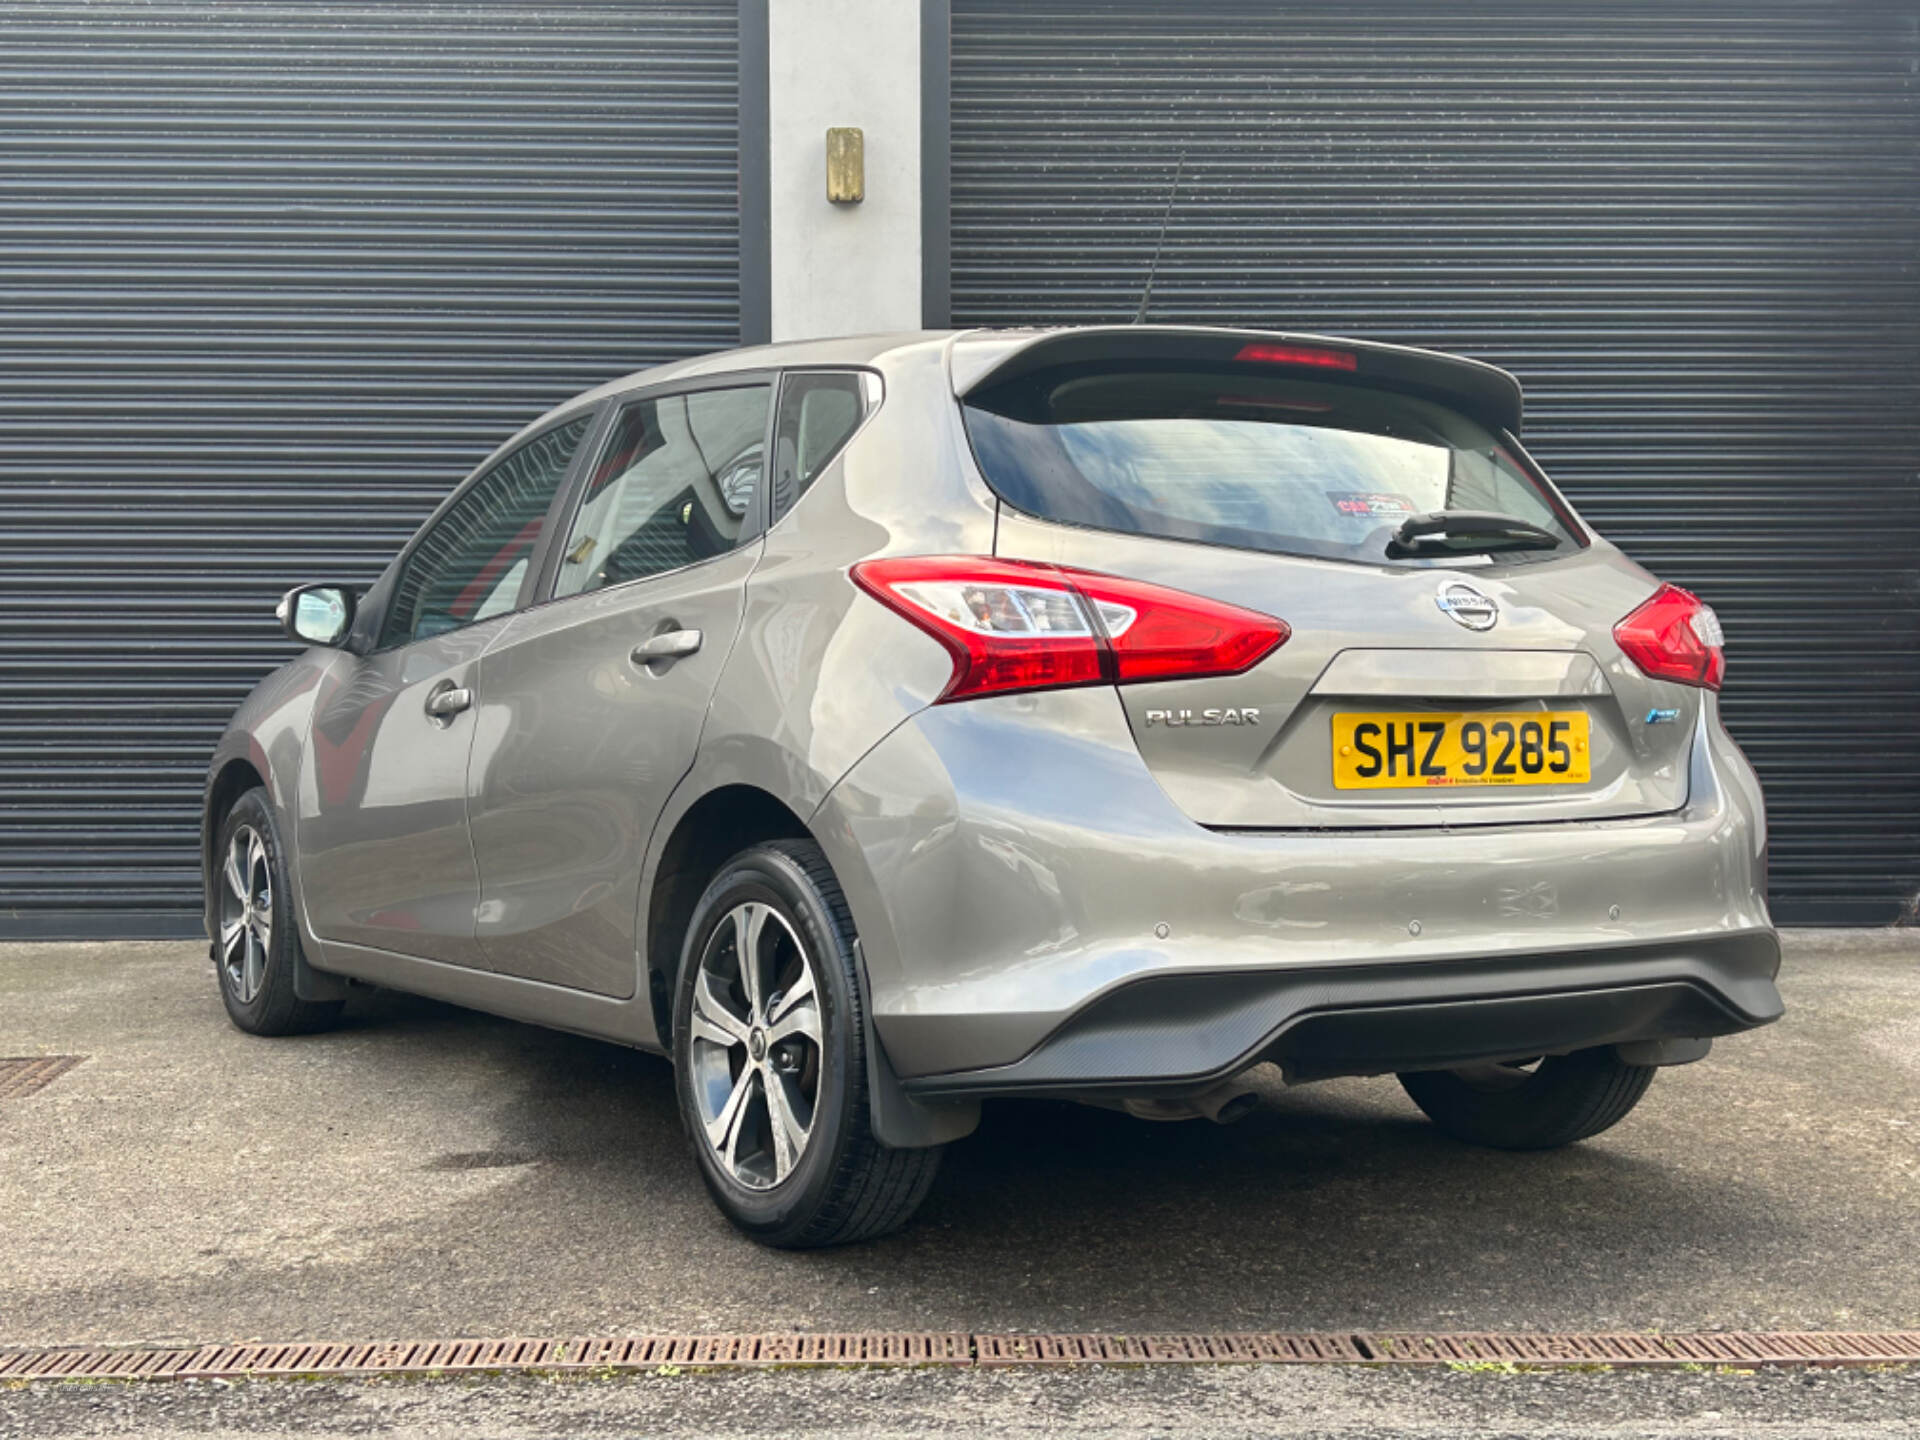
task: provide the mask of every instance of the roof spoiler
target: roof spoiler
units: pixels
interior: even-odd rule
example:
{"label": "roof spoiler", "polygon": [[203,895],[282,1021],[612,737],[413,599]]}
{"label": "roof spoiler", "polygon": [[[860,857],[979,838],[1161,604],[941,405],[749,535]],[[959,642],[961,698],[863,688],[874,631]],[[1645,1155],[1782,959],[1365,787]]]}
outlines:
{"label": "roof spoiler", "polygon": [[[962,395],[972,395],[1047,368],[1096,361],[1164,361],[1211,366],[1245,365],[1270,374],[1282,369],[1315,380],[1364,384],[1430,399],[1467,414],[1497,430],[1520,432],[1523,410],[1522,386],[1511,373],[1483,363],[1432,351],[1372,342],[1271,331],[1145,325],[1077,328],[1043,332],[1001,356],[982,373],[965,384]],[[1291,362],[1283,352],[1300,352]]]}

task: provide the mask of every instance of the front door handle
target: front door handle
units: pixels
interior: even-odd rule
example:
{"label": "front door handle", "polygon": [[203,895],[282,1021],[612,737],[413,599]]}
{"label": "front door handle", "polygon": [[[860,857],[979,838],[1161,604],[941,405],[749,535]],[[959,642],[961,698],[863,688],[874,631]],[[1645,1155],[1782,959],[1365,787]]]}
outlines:
{"label": "front door handle", "polygon": [[471,689],[460,687],[437,690],[429,696],[425,705],[426,714],[435,719],[449,719],[470,707],[474,701]]}
{"label": "front door handle", "polygon": [[684,629],[661,633],[634,647],[630,655],[634,663],[643,665],[690,656],[700,650],[703,640],[702,631],[695,629]]}

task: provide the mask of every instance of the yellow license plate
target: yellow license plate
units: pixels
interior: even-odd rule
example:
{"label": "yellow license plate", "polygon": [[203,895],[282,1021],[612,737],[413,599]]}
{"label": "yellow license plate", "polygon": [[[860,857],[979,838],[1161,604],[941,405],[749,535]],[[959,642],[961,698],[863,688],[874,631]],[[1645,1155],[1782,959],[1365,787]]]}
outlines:
{"label": "yellow license plate", "polygon": [[1337,789],[1581,784],[1590,780],[1589,716],[1581,711],[1452,713],[1336,713],[1332,718],[1333,778]]}

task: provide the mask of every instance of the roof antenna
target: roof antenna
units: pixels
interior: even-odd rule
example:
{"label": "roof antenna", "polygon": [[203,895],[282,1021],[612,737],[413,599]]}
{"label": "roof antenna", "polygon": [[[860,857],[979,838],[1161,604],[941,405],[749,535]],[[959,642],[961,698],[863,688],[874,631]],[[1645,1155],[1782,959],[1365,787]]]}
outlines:
{"label": "roof antenna", "polygon": [[1151,298],[1158,260],[1167,235],[1171,215],[1177,195],[1184,166],[1185,152],[1184,148],[1179,154],[1174,175],[1169,189],[1160,229],[1153,253],[1138,309],[1131,323],[1137,325],[1145,320]]}

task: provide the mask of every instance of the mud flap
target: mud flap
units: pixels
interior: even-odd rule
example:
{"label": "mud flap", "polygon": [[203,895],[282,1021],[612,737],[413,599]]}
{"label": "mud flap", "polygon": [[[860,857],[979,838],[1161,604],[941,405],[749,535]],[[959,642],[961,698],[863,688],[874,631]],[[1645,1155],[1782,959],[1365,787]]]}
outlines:
{"label": "mud flap", "polygon": [[296,999],[305,1002],[322,1002],[344,1000],[348,996],[351,982],[344,977],[315,969],[307,962],[303,950],[295,948],[293,982]]}
{"label": "mud flap", "polygon": [[925,1103],[908,1095],[891,1067],[875,1028],[863,952],[857,938],[854,945],[856,975],[861,992],[867,1078],[872,1129],[879,1142],[894,1149],[929,1148],[962,1138],[976,1130],[980,1117],[979,1100]]}
{"label": "mud flap", "polygon": [[[295,998],[304,1002],[327,1002],[347,999],[351,983],[346,977],[314,969],[306,960],[303,948],[297,946],[295,950],[293,980]],[[215,941],[209,937],[207,953],[211,962],[218,966],[220,959]]]}

